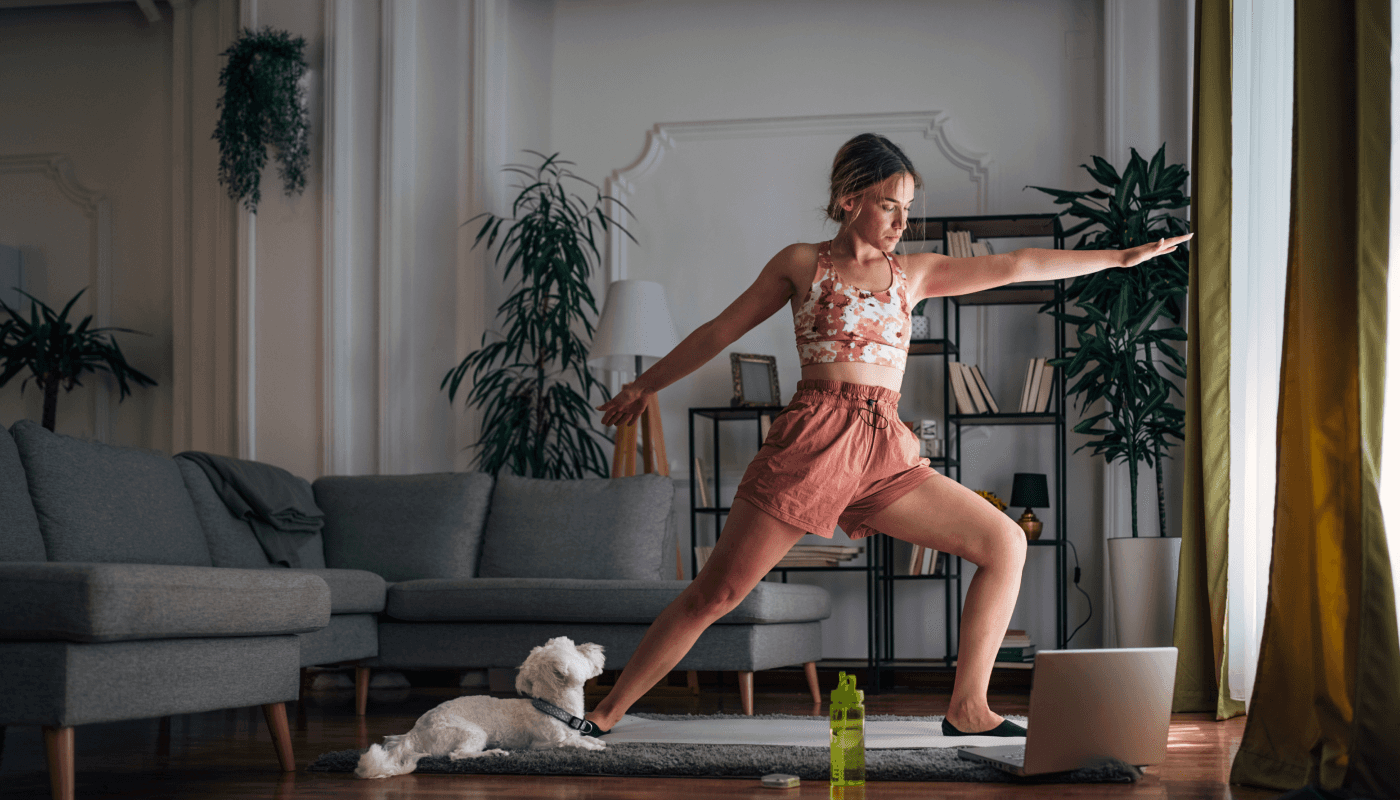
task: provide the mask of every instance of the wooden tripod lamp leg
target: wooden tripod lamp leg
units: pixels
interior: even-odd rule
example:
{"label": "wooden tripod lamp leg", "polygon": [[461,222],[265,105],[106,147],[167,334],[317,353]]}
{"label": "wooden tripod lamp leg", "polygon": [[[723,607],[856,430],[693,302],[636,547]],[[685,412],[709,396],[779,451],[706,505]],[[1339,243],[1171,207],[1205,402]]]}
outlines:
{"label": "wooden tripod lamp leg", "polygon": [[75,793],[74,727],[43,726],[43,733],[50,776],[51,796],[54,800],[73,800]]}

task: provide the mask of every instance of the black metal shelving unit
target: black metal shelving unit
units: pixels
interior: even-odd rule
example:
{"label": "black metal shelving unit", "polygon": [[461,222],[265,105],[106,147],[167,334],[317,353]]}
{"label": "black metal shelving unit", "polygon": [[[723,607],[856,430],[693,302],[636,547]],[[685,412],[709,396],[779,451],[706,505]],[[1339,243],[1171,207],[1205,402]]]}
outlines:
{"label": "black metal shelving unit", "polygon": [[[1056,568],[1056,646],[1065,647],[1067,624],[1066,482],[1067,470],[1065,395],[1061,373],[1056,372],[1049,413],[956,414],[948,377],[948,358],[957,359],[961,352],[961,311],[963,307],[1024,305],[1038,308],[1048,303],[1064,309],[1064,281],[1013,284],[967,295],[942,298],[942,338],[911,341],[910,356],[938,355],[944,358],[943,418],[945,443],[944,457],[930,459],[933,466],[961,483],[963,464],[961,440],[964,427],[995,425],[1033,425],[1053,428],[1055,445],[1054,496],[1055,537],[1028,542],[1033,548],[1053,548]],[[947,554],[942,575],[896,575],[893,571],[893,540],[882,536],[877,572],[870,619],[877,653],[870,683],[871,689],[890,688],[893,670],[952,669],[956,660],[956,634],[961,625],[963,568],[962,559]],[[942,581],[945,588],[945,658],[899,663],[895,656],[895,586],[901,582]],[[910,219],[906,241],[941,240],[947,253],[947,234],[952,231],[968,231],[977,239],[1050,238],[1055,249],[1064,249],[1064,238],[1056,214],[1031,215],[952,216]],[[1065,325],[1055,322],[1054,357],[1064,356]]]}

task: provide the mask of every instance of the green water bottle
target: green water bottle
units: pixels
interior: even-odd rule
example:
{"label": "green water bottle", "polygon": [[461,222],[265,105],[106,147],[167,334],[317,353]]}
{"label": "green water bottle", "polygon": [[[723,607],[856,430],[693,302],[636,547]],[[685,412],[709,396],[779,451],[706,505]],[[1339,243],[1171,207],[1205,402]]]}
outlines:
{"label": "green water bottle", "polygon": [[863,692],[855,687],[856,677],[842,672],[838,676],[838,687],[832,691],[830,702],[830,728],[831,786],[859,786],[865,784],[865,752]]}

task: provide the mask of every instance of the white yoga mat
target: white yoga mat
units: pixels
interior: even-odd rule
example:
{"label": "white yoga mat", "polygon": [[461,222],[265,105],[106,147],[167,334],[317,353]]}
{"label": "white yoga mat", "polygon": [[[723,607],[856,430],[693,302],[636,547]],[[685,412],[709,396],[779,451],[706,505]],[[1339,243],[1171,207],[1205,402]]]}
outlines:
{"label": "white yoga mat", "polygon": [[[608,743],[721,744],[767,745],[828,747],[830,742],[829,721],[825,716],[799,719],[758,717],[742,719],[724,718],[712,719],[708,718],[655,720],[627,715],[615,725],[604,741]],[[1025,737],[943,736],[939,722],[866,719],[866,749],[954,748],[959,747],[1025,744]]]}

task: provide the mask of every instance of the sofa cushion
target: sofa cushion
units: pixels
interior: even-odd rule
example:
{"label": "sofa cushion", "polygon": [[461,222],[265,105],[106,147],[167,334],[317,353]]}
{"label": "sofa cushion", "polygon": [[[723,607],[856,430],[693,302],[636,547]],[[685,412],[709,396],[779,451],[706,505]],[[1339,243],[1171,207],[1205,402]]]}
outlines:
{"label": "sofa cushion", "polygon": [[485,529],[479,577],[570,578],[629,580],[659,580],[667,577],[664,560],[674,499],[674,486],[670,478],[652,474],[612,479],[550,480],[524,478],[503,474],[497,480]]}
{"label": "sofa cushion", "polygon": [[[176,463],[205,535],[213,566],[255,569],[271,566],[266,554],[256,537],[249,522],[235,515],[218,495],[204,470],[191,460],[183,458],[175,458]],[[284,534],[289,540],[300,543],[297,554],[303,567],[310,569],[323,569],[325,565],[322,533],[312,534]]]}
{"label": "sofa cushion", "polygon": [[205,566],[212,564],[199,520],[174,460],[155,452],[91,442],[57,434],[24,419],[11,429],[23,464],[48,555],[50,561],[159,564]]}
{"label": "sofa cushion", "polygon": [[15,442],[7,430],[0,426],[0,562],[13,561],[46,561],[46,553],[37,517],[29,493],[28,484]]}
{"label": "sofa cushion", "polygon": [[378,574],[363,570],[325,569],[298,569],[292,571],[316,576],[325,581],[331,592],[331,614],[376,613],[384,610],[386,601],[386,582]]}
{"label": "sofa cushion", "polygon": [[103,642],[145,639],[269,635],[308,632],[327,625],[330,614],[330,593],[324,581],[315,575],[289,570],[256,570],[132,564],[54,563],[0,563],[0,608],[7,610],[0,618],[0,639],[55,639],[80,642]]}
{"label": "sofa cushion", "polygon": [[493,480],[489,474],[468,472],[381,476],[326,476],[313,483],[316,502],[325,514],[325,560],[328,568],[370,570],[391,581],[425,578],[468,578],[475,575],[483,526],[487,514]]}
{"label": "sofa cushion", "polygon": [[[389,588],[386,612],[390,618],[405,621],[443,622],[474,621],[629,623],[651,623],[690,581],[480,578],[468,580],[418,580],[394,584]],[[822,620],[830,616],[830,598],[826,590],[817,586],[762,582],[716,624],[760,624]]]}

